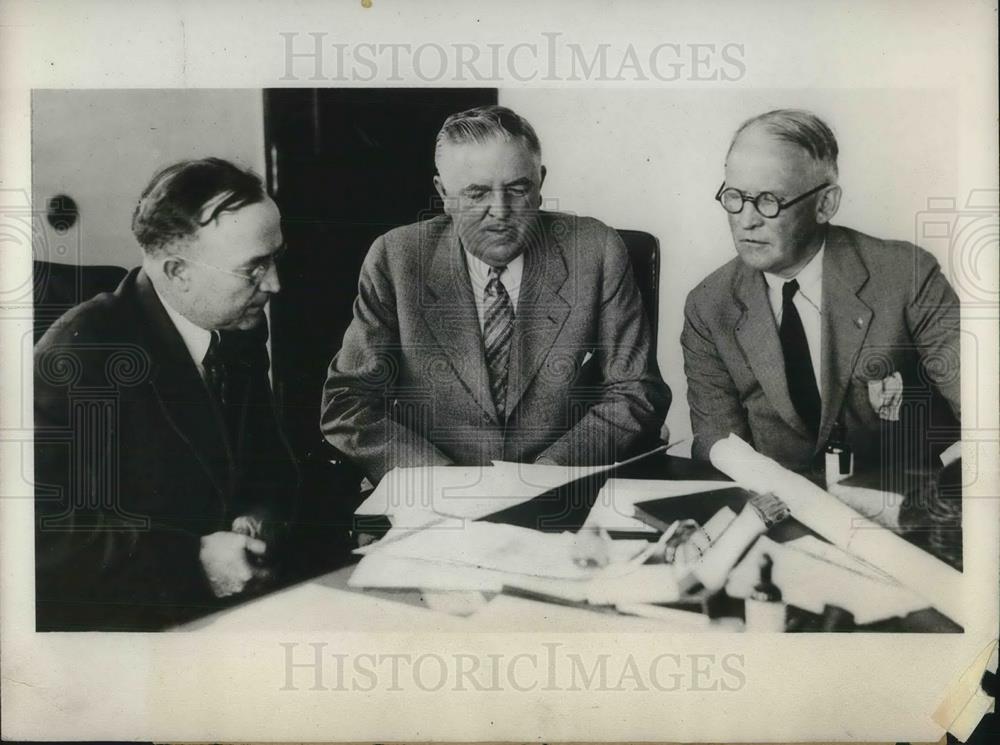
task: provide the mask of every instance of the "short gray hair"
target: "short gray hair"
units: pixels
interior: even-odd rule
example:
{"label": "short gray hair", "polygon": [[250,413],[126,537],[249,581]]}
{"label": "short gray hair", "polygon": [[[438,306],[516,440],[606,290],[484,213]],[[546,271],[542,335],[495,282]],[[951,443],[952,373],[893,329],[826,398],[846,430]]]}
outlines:
{"label": "short gray hair", "polygon": [[730,153],[742,133],[751,128],[760,127],[775,138],[795,145],[806,151],[812,159],[824,165],[832,177],[836,178],[838,174],[837,161],[839,150],[835,135],[829,126],[821,119],[811,112],[799,109],[777,109],[751,118],[742,123],[734,135],[729,148]]}
{"label": "short gray hair", "polygon": [[525,144],[531,152],[540,158],[541,148],[539,139],[534,129],[528,121],[510,109],[499,105],[489,105],[471,109],[450,115],[445,121],[437,136],[435,146],[435,164],[438,163],[443,146],[449,144],[484,143],[497,139],[505,141],[519,140]]}

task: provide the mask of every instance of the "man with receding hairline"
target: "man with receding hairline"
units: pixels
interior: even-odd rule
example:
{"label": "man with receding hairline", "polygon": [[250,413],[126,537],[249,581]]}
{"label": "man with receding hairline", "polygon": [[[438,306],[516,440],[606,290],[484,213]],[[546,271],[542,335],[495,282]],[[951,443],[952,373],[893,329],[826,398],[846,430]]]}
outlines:
{"label": "man with receding hairline", "polygon": [[595,219],[539,210],[545,172],[538,138],[529,122],[505,107],[488,106],[451,115],[437,138],[435,186],[443,202],[445,215],[390,231],[375,241],[363,265],[353,320],[329,369],[323,400],[322,427],[328,441],[362,467],[374,482],[397,466],[488,464],[494,460],[570,465],[614,462],[657,440],[669,402],[669,392],[658,371],[648,325],[624,246],[616,232]]}
{"label": "man with receding hairline", "polygon": [[103,293],[67,312],[39,341],[35,350],[36,496],[36,617],[39,630],[154,630],[251,595],[272,584],[296,505],[300,471],[285,437],[274,397],[267,304],[281,289],[276,263],[284,244],[278,210],[257,176],[223,160],[209,158],[175,164],[155,175],[135,208],[132,228],[142,252],[142,267],[132,270],[113,293]]}
{"label": "man with receding hairline", "polygon": [[738,256],[700,282],[687,297],[682,341],[696,457],[707,458],[713,444],[733,432],[787,467],[809,471],[832,440],[852,448],[859,468],[882,467],[904,455],[911,465],[928,462],[929,452],[943,450],[954,436],[960,409],[958,299],[931,254],[909,243],[882,240],[831,223],[840,205],[836,139],[827,124],[810,112],[778,109],[750,119],[737,130],[725,161],[725,180],[715,196],[726,212]]}

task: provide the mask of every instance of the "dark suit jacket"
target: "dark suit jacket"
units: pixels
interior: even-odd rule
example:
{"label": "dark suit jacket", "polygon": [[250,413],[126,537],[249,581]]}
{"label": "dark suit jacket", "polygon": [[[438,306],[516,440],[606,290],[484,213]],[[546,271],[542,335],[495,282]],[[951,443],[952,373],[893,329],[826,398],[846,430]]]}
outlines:
{"label": "dark suit jacket", "polygon": [[506,421],[500,421],[490,392],[481,331],[464,256],[450,218],[443,216],[395,229],[375,241],[363,265],[353,319],[340,350],[331,363],[324,394],[321,426],[329,442],[356,461],[376,481],[394,467],[437,464],[485,464],[495,459],[529,462],[543,456],[563,464],[607,463],[619,460],[657,437],[671,398],[658,370],[641,301],[625,248],[615,232],[595,219],[543,212],[539,218],[539,237],[527,250],[510,355]]}
{"label": "dark suit jacket", "polygon": [[[960,416],[960,361],[958,299],[931,254],[909,243],[883,241],[846,228],[831,226],[828,230],[823,261],[822,332],[822,414],[819,436],[812,436],[794,410],[789,395],[779,338],[762,273],[749,268],[737,257],[707,277],[687,297],[682,338],[696,457],[706,458],[713,443],[732,432],[751,442],[757,450],[788,466],[807,469],[816,454],[823,449],[838,418],[843,422],[859,467],[882,465],[890,450],[920,450],[930,438],[958,439],[954,424]],[[868,382],[888,377],[900,372],[906,390],[900,422],[882,421],[869,402]]]}
{"label": "dark suit jacket", "polygon": [[299,470],[285,441],[273,455],[275,483],[241,485],[225,425],[182,340],[142,270],[132,270],[114,293],[104,293],[66,313],[39,341],[35,350],[36,506],[36,617],[38,630],[109,629],[154,629],[224,605],[213,597],[199,561],[200,537],[229,528],[235,515],[254,514],[278,524],[286,524],[294,512]]}

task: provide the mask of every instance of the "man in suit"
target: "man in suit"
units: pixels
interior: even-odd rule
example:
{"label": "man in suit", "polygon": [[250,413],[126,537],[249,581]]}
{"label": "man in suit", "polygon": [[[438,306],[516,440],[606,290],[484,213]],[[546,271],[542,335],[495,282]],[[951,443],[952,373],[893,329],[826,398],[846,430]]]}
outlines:
{"label": "man in suit", "polygon": [[142,267],[131,271],[113,293],[103,293],[67,312],[38,342],[35,352],[36,490],[36,620],[38,630],[112,629],[156,629],[254,594],[274,582],[284,541],[295,512],[299,470],[275,410],[268,302],[281,289],[276,264],[283,246],[279,212],[256,176],[225,161],[211,158],[175,164],[157,174],[143,193],[133,217],[133,231],[143,251]]}
{"label": "man in suit", "polygon": [[545,173],[538,138],[530,124],[508,108],[489,106],[451,115],[437,137],[435,186],[444,203],[444,215],[393,230],[377,239],[363,262],[353,320],[330,367],[324,394],[321,426],[329,442],[361,466],[374,482],[396,466],[488,464],[492,460],[565,464],[611,463],[657,439],[670,400],[658,370],[647,323],[625,249],[616,232],[592,218],[539,210]]}
{"label": "man in suit", "polygon": [[890,464],[929,465],[932,450],[941,450],[955,438],[960,409],[958,299],[932,256],[913,244],[879,239],[830,223],[840,206],[836,140],[828,126],[811,112],[779,109],[748,120],[735,134],[725,163],[725,180],[716,197],[726,211],[738,256],[704,279],[687,297],[682,341],[696,457],[707,458],[713,443],[733,432],[787,467],[809,471],[832,439],[853,449],[858,469],[885,468]]}

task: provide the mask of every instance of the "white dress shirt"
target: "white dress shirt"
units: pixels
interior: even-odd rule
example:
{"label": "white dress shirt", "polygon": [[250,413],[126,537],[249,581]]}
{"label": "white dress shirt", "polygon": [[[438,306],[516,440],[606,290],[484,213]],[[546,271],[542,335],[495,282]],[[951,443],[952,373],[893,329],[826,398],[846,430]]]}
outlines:
{"label": "white dress shirt", "polygon": [[[161,303],[182,339],[203,380],[205,379],[204,358],[210,346],[213,332],[200,327],[175,310],[159,292],[154,284],[154,289]],[[273,366],[270,361],[271,355],[271,338],[269,333],[266,345],[268,350],[269,364],[268,373],[269,381],[273,384]],[[269,302],[265,307],[265,316],[270,330],[270,307]]]}
{"label": "white dress shirt", "polygon": [[[485,326],[485,314],[491,300],[485,292],[489,279],[490,266],[464,249],[466,262],[475,300],[481,331]],[[519,255],[507,265],[506,269],[500,274],[500,280],[504,286],[510,299],[513,308],[516,313],[523,271],[524,260],[523,255]]]}
{"label": "white dress shirt", "polygon": [[825,243],[805,267],[801,269],[795,277],[785,278],[765,272],[764,276],[768,286],[769,299],[776,323],[780,328],[783,302],[782,289],[785,283],[794,279],[798,281],[799,289],[792,301],[801,319],[807,342],[818,390],[822,392],[821,343],[822,315],[822,271]]}

